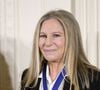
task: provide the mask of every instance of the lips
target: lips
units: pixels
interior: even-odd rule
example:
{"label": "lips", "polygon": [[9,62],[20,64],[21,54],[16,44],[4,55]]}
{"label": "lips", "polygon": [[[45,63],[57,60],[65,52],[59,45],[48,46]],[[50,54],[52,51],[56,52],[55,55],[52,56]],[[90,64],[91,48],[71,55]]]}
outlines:
{"label": "lips", "polygon": [[44,52],[49,54],[55,52],[53,51],[57,51],[54,49],[45,49]]}
{"label": "lips", "polygon": [[49,52],[55,51],[55,49],[44,49],[44,51]]}

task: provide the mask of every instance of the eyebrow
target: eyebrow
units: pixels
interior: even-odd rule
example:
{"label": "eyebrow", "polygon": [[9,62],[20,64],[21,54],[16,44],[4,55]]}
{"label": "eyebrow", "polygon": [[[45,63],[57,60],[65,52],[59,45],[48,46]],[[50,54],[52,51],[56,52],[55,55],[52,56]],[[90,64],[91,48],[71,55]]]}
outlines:
{"label": "eyebrow", "polygon": [[[64,34],[62,32],[52,32],[53,34],[55,33]],[[40,34],[47,34],[44,32],[40,32]]]}

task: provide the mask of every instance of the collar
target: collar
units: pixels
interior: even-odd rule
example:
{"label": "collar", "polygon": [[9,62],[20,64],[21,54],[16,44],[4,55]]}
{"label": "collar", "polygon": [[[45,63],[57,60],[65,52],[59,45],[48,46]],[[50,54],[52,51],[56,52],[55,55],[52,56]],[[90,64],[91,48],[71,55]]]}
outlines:
{"label": "collar", "polygon": [[[50,77],[49,70],[49,66],[47,64],[46,71],[47,69],[46,73],[47,79],[52,79]],[[42,71],[39,76],[39,78],[42,78]],[[66,76],[65,74],[64,78],[68,76],[68,73],[66,72]],[[65,67],[66,71],[67,71],[67,69]],[[59,72],[57,76],[58,76],[60,72]],[[65,66],[64,64],[64,66],[63,69]],[[51,82],[51,81],[50,80],[50,82]]]}

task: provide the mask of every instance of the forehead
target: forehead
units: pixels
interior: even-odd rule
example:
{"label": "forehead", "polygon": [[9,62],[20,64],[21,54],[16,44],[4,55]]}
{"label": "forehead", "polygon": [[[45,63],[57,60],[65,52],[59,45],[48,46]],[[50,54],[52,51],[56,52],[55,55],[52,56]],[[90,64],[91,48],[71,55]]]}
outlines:
{"label": "forehead", "polygon": [[62,24],[60,23],[61,22],[56,19],[52,18],[51,19],[45,20],[42,24],[41,28],[41,32],[64,32]]}

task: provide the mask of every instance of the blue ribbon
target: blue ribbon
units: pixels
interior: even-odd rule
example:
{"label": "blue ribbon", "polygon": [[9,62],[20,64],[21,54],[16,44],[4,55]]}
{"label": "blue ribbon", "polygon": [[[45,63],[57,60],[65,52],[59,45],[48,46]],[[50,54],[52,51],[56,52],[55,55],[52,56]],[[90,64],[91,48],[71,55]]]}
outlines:
{"label": "blue ribbon", "polygon": [[[66,74],[65,68],[64,67],[61,73],[60,73],[52,89],[53,90],[58,90],[59,87],[61,83],[64,78],[64,77]],[[42,76],[43,78],[43,90],[48,90],[47,84],[46,73],[46,65],[43,70]]]}

